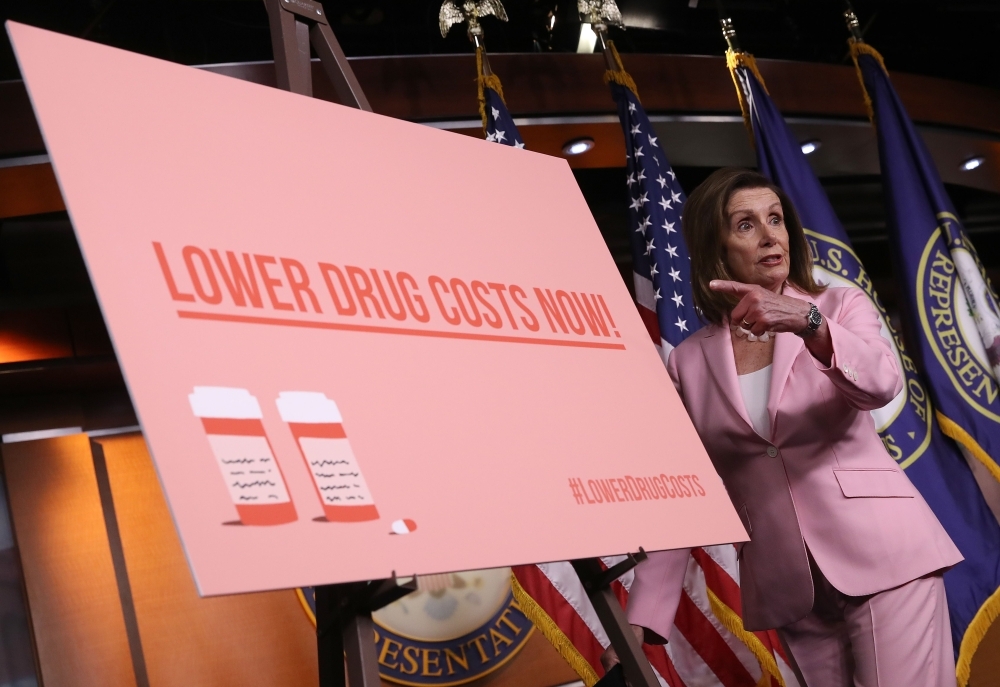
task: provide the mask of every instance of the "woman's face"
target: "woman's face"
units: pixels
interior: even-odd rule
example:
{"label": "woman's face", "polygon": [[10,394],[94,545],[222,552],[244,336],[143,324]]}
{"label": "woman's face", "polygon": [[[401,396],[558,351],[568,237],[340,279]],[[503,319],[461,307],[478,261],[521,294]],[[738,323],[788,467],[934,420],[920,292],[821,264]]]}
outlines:
{"label": "woman's face", "polygon": [[758,285],[778,293],[789,274],[789,239],[779,198],[772,190],[765,188],[739,189],[731,197],[727,206],[728,226],[724,229],[723,244],[725,252],[724,260],[733,279],[740,282]]}

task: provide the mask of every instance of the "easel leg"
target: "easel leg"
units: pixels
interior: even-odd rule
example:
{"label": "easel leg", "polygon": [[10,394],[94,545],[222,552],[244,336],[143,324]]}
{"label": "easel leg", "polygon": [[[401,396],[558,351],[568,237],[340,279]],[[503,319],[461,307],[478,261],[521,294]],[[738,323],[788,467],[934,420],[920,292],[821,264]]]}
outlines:
{"label": "easel leg", "polygon": [[378,668],[378,662],[374,638],[374,623],[370,613],[358,613],[351,618],[343,629],[343,643],[347,656],[347,674],[350,687],[380,687],[381,683]]}
{"label": "easel leg", "polygon": [[385,581],[316,586],[315,592],[318,660],[319,664],[319,687],[381,687],[375,643],[375,628],[371,613],[417,589],[415,580],[399,585],[393,572],[393,577]]}
{"label": "easel leg", "polygon": [[340,591],[336,585],[325,585],[315,587],[318,662],[319,670],[319,687],[346,687],[344,655],[345,649],[340,620]]}
{"label": "easel leg", "polygon": [[582,559],[571,562],[588,592],[588,596],[602,625],[609,637],[612,646],[618,655],[627,680],[632,687],[659,687],[659,683],[651,666],[642,649],[641,645],[632,632],[624,611],[610,586],[606,584],[595,585],[593,581],[604,577],[604,571],[598,559]]}
{"label": "easel leg", "polygon": [[308,25],[296,19],[296,15],[281,9],[279,0],[266,0],[266,6],[270,16],[270,30],[275,62],[277,84],[279,88],[303,95],[313,96],[309,29]]}

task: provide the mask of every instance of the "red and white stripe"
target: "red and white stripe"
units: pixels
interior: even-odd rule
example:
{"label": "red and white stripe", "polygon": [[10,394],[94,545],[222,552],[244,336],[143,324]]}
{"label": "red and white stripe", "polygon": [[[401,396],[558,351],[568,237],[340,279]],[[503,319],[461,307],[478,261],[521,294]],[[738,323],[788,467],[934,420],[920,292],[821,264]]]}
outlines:
{"label": "red and white stripe", "polygon": [[[668,687],[754,687],[759,685],[799,687],[773,632],[752,634],[773,657],[780,679],[767,671],[746,641],[730,632],[713,610],[709,590],[732,612],[738,614],[738,587],[735,546],[727,545],[694,549],[688,565],[681,602],[669,643],[664,646],[643,645],[661,685]],[[578,671],[585,684],[590,685],[604,673],[599,660],[609,640],[572,566],[566,562],[514,567],[514,574],[520,587],[548,617],[575,650],[577,658],[566,656]],[[624,607],[632,580],[631,571],[612,586]],[[545,618],[531,618],[556,646],[562,641],[564,656],[566,641],[547,635]],[[609,558],[604,560],[609,567],[621,558]],[[580,670],[580,662],[585,663],[591,670]],[[525,607],[525,612],[532,617],[532,609]]]}
{"label": "red and white stripe", "polygon": [[[644,650],[662,685],[672,687],[799,687],[774,631],[749,633],[742,629],[738,566],[735,547],[730,544],[693,549],[685,577],[683,592],[669,643],[664,646],[644,645]],[[514,567],[517,594],[530,596],[530,603],[522,603],[523,610],[576,669],[588,687],[604,672],[599,660],[609,640],[577,575],[569,562]],[[660,336],[653,286],[648,278],[633,274],[638,310],[665,364],[673,347]],[[624,608],[634,574],[630,571],[612,586]],[[604,564],[613,565],[621,558],[607,558]]]}

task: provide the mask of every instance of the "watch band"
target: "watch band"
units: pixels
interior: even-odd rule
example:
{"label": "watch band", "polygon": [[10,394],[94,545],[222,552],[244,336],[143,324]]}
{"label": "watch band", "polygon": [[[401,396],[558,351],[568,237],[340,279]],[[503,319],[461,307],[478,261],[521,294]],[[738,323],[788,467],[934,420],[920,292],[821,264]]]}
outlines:
{"label": "watch band", "polygon": [[810,303],[810,309],[807,315],[807,322],[806,327],[797,333],[797,335],[804,338],[810,336],[816,332],[823,322],[823,317],[815,304]]}

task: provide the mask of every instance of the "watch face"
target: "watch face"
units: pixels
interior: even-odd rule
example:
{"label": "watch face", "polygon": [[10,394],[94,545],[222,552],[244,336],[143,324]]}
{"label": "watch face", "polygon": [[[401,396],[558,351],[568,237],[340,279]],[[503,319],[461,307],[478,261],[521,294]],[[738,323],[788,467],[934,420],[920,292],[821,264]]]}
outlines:
{"label": "watch face", "polygon": [[822,323],[822,316],[818,310],[814,305],[810,310],[808,318],[809,322],[810,328],[815,329],[819,327]]}

